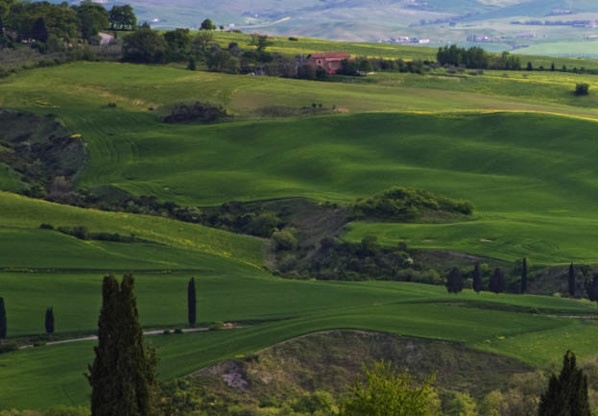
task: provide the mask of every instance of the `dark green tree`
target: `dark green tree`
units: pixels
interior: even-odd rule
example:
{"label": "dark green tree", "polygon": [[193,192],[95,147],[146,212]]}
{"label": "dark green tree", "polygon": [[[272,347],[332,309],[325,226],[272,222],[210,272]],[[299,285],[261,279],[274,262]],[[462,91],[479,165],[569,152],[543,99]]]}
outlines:
{"label": "dark green tree", "polygon": [[500,268],[496,268],[493,274],[490,279],[489,284],[489,290],[497,294],[503,292],[505,288],[505,284],[504,275],[501,269]]}
{"label": "dark green tree", "polygon": [[587,295],[589,300],[598,302],[598,274],[594,274],[592,281],[586,281],[585,283],[585,287]]}
{"label": "dark green tree", "polygon": [[7,333],[7,321],[5,305],[3,297],[0,297],[0,342],[2,342],[2,340],[6,339]]}
{"label": "dark green tree", "polygon": [[80,31],[83,38],[89,41],[94,37],[97,36],[100,31],[109,27],[109,13],[101,4],[93,2],[90,0],[85,0],[78,6],[74,7],[75,10],[80,21]]}
{"label": "dark green tree", "polygon": [[102,289],[102,305],[98,325],[98,344],[95,348],[95,359],[88,372],[87,377],[92,388],[91,403],[91,416],[145,416],[150,414],[153,392],[156,385],[155,370],[156,361],[153,352],[146,350],[143,344],[143,333],[139,323],[134,290],[134,280],[130,273],[123,277],[120,287],[115,277],[111,275],[104,278]]}
{"label": "dark green tree", "polygon": [[159,63],[163,61],[166,53],[166,41],[158,32],[153,30],[148,26],[144,26],[126,36],[123,41],[123,58],[125,61],[139,63]]}
{"label": "dark green tree", "polygon": [[577,83],[575,88],[574,93],[577,96],[588,95],[589,93],[589,88],[590,88],[589,84],[585,83]]}
{"label": "dark green tree", "polygon": [[49,33],[45,21],[43,17],[39,17],[34,21],[32,28],[31,37],[36,40],[42,42],[47,42],[49,38]]}
{"label": "dark green tree", "polygon": [[541,396],[538,415],[541,416],[591,416],[588,399],[587,379],[582,370],[576,367],[576,358],[574,353],[568,350],[564,357],[562,369],[558,377],[554,374],[551,375],[547,391]]}
{"label": "dark green tree", "polygon": [[44,321],[45,326],[45,330],[47,334],[52,334],[54,331],[54,318],[53,309],[54,308],[50,307],[46,309],[45,316],[45,323]]}
{"label": "dark green tree", "polygon": [[187,292],[188,318],[189,326],[193,327],[196,323],[196,296],[195,281],[193,277],[188,281]]}
{"label": "dark green tree", "polygon": [[520,285],[521,283],[520,292],[522,294],[527,292],[527,260],[525,256],[522,260],[521,267],[521,280]]}
{"label": "dark green tree", "polygon": [[272,45],[273,43],[274,42],[270,41],[267,35],[253,34],[251,34],[251,38],[249,42],[249,44],[255,46],[258,53],[262,52],[266,52],[265,51],[267,47]]}
{"label": "dark green tree", "polygon": [[526,67],[526,71],[533,71],[533,66],[531,62],[529,61],[528,60]]}
{"label": "dark green tree", "polygon": [[200,30],[205,30],[212,31],[216,29],[218,27],[208,18],[207,18],[203,20],[200,26]]}
{"label": "dark green tree", "polygon": [[482,290],[482,283],[480,269],[480,263],[476,262],[474,269],[472,273],[472,287],[475,292],[478,293]]}
{"label": "dark green tree", "polygon": [[165,32],[163,35],[166,42],[166,59],[168,62],[183,61],[187,59],[191,50],[191,37],[188,29],[178,28],[174,30]]}
{"label": "dark green tree", "polygon": [[457,267],[453,267],[447,276],[446,282],[446,286],[449,293],[457,293],[463,290],[463,279],[460,271]]}
{"label": "dark green tree", "polygon": [[137,19],[132,6],[126,5],[120,6],[114,5],[109,13],[109,21],[111,29],[116,30],[134,30],[137,24]]}
{"label": "dark green tree", "polygon": [[576,284],[575,279],[575,271],[573,263],[571,263],[569,267],[568,274],[568,289],[570,296],[574,297],[575,295]]}

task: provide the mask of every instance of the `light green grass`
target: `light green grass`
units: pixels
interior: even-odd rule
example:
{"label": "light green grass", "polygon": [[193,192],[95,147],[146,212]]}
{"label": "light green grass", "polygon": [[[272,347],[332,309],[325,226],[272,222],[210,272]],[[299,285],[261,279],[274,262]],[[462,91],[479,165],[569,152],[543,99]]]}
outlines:
{"label": "light green grass", "polygon": [[[263,241],[256,238],[228,233],[194,224],[182,223],[164,218],[122,213],[115,213],[65,206],[18,196],[0,191],[0,238],[7,242],[7,249],[0,258],[0,267],[29,267],[52,268],[70,267],[79,268],[95,268],[103,254],[126,259],[118,268],[124,267],[128,264],[134,265],[134,269],[143,268],[142,264],[163,263],[164,268],[168,268],[169,256],[181,257],[173,261],[183,263],[176,268],[188,268],[192,265],[191,252],[227,258],[258,267],[263,263],[262,253]],[[130,257],[136,255],[126,243],[120,249],[119,243],[106,243],[81,241],[46,230],[37,230],[42,223],[50,224],[54,226],[85,226],[92,232],[118,233],[124,236],[133,235],[154,244],[135,244],[145,256],[152,258],[136,262]],[[28,239],[31,243],[31,253],[36,253],[47,258],[27,260],[27,252],[15,248],[26,248]],[[65,263],[69,256],[69,251],[75,249],[74,253],[87,257],[77,264]],[[10,233],[18,233],[23,229],[14,246],[9,245]],[[60,257],[48,257],[48,247],[60,253]],[[155,243],[169,246],[164,252],[160,252]],[[157,251],[158,257],[151,255]],[[14,249],[16,254],[10,253]]]}

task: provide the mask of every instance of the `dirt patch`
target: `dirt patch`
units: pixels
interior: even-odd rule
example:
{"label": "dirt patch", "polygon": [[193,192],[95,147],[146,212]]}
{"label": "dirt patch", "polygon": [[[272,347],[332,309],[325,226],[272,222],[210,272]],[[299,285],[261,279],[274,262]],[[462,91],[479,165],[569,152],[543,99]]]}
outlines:
{"label": "dirt patch", "polygon": [[459,344],[402,337],[383,333],[360,331],[329,331],[304,336],[281,343],[240,360],[228,361],[200,371],[189,379],[196,383],[209,395],[220,395],[233,402],[262,402],[266,400],[281,400],[292,394],[300,394],[323,390],[338,395],[344,393],[349,385],[361,374],[363,365],[369,366],[380,360],[391,361],[396,370],[407,370],[419,380],[436,373],[436,385],[440,390],[467,391],[477,398],[482,397],[490,391],[506,387],[511,376],[532,371],[530,367],[516,360],[467,348]]}

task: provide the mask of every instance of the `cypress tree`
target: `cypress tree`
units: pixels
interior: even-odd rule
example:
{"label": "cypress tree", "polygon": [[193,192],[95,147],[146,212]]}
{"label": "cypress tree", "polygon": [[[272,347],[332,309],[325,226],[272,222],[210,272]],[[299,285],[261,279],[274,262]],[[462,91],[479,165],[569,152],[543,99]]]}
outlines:
{"label": "cypress tree", "polygon": [[447,277],[446,284],[447,289],[449,293],[457,293],[463,290],[463,280],[459,269],[455,267],[449,272]]}
{"label": "cypress tree", "polygon": [[589,300],[598,302],[598,274],[594,274],[592,281],[586,281],[585,283],[585,287],[587,295]]}
{"label": "cypress tree", "polygon": [[123,277],[120,287],[116,279],[111,275],[104,278],[102,290],[102,306],[98,323],[98,344],[95,348],[95,359],[88,372],[87,377],[92,388],[91,403],[92,416],[145,416],[150,414],[152,391],[155,385],[155,356],[147,352],[143,344],[143,333],[139,323],[134,290],[134,280],[130,273]]}
{"label": "cypress tree", "polygon": [[196,323],[196,298],[195,281],[193,277],[188,281],[187,292],[188,316],[188,320],[189,326],[193,327]]}
{"label": "cypress tree", "polygon": [[54,331],[54,318],[53,309],[54,308],[50,307],[46,309],[45,316],[45,329],[47,334],[52,334]]}
{"label": "cypress tree", "polygon": [[504,290],[505,285],[503,272],[500,268],[496,268],[489,282],[489,290],[497,294],[503,292]]}
{"label": "cypress tree", "polygon": [[0,297],[0,342],[5,339],[6,339],[7,333],[7,323],[5,306],[4,299],[3,297]]}
{"label": "cypress tree", "polygon": [[527,292],[527,260],[525,256],[522,260],[521,273],[521,288],[520,290],[522,294]]}
{"label": "cypress tree", "polygon": [[539,407],[539,416],[591,416],[588,399],[587,379],[582,370],[576,367],[576,358],[574,353],[568,350],[564,357],[562,369],[558,377],[554,374],[551,375],[547,391],[541,397]]}
{"label": "cypress tree", "polygon": [[473,280],[472,284],[473,290],[477,293],[479,293],[482,289],[482,284],[480,270],[480,266],[479,262],[476,262],[472,275]]}
{"label": "cypress tree", "polygon": [[569,267],[568,276],[568,289],[570,296],[574,297],[575,295],[575,290],[576,286],[575,281],[575,271],[573,263],[571,263]]}

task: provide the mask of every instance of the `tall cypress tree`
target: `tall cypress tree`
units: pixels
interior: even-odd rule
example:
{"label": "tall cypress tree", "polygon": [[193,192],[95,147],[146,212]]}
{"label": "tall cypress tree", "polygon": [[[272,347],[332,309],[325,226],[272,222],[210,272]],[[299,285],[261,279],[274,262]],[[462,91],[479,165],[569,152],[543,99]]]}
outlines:
{"label": "tall cypress tree", "polygon": [[45,320],[44,325],[45,323],[45,329],[47,334],[52,334],[54,331],[54,318],[53,309],[54,308],[50,307],[46,309],[45,316]]}
{"label": "tall cypress tree", "polygon": [[527,292],[527,260],[525,256],[522,260],[521,271],[521,286],[520,291],[522,294]]}
{"label": "tall cypress tree", "polygon": [[554,374],[550,377],[547,391],[541,397],[539,407],[539,416],[591,416],[588,399],[587,379],[582,370],[576,367],[576,358],[574,353],[568,350],[564,357],[562,369],[558,377]]}
{"label": "tall cypress tree", "polygon": [[120,287],[116,279],[111,275],[104,278],[102,290],[102,305],[98,326],[98,345],[95,349],[95,360],[89,368],[88,379],[92,388],[91,403],[92,416],[147,416],[150,412],[152,390],[155,385],[155,357],[146,350],[143,344],[143,333],[139,323],[134,290],[134,281],[131,273],[123,277]]}
{"label": "tall cypress tree", "polygon": [[482,285],[480,269],[480,263],[476,261],[472,275],[473,282],[472,283],[472,287],[475,292],[478,293],[482,290]]}
{"label": "tall cypress tree", "polygon": [[5,306],[4,299],[3,297],[0,297],[0,342],[5,339],[6,339],[7,333],[7,323]]}
{"label": "tall cypress tree", "polygon": [[196,323],[196,298],[195,281],[193,277],[188,281],[187,292],[188,316],[188,320],[189,326],[193,327]]}
{"label": "tall cypress tree", "polygon": [[505,286],[504,275],[501,269],[500,268],[496,268],[493,274],[490,279],[489,284],[489,290],[497,294],[503,292]]}
{"label": "tall cypress tree", "polygon": [[576,284],[575,279],[575,271],[573,263],[571,263],[569,267],[568,276],[568,289],[570,296],[574,297],[575,295]]}

